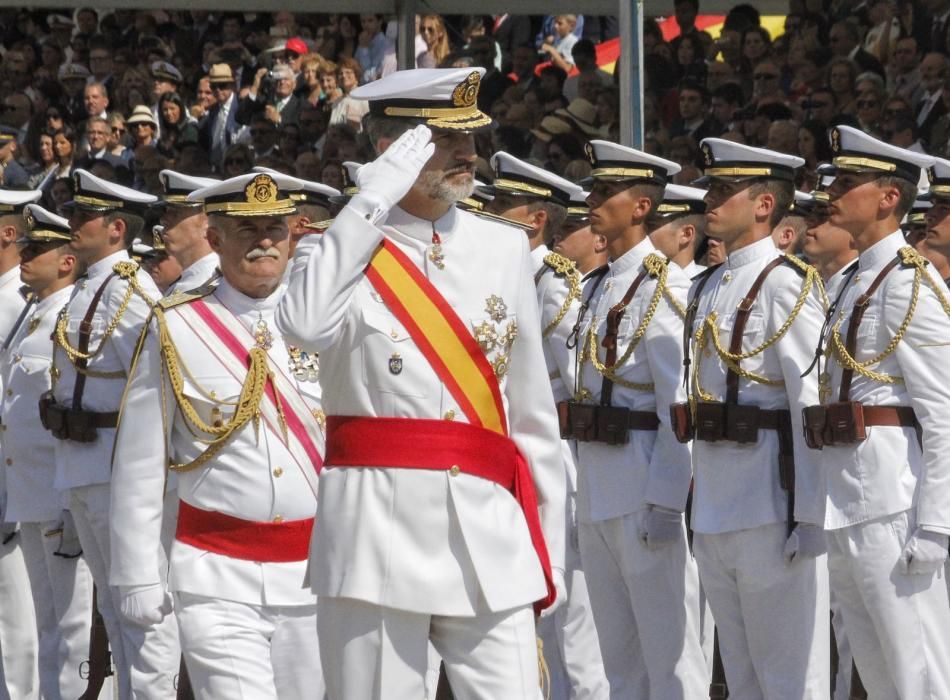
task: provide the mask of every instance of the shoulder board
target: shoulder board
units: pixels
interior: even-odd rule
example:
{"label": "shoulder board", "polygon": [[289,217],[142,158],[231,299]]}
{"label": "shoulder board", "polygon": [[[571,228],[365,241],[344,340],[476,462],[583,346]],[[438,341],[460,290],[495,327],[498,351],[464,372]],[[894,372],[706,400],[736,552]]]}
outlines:
{"label": "shoulder board", "polygon": [[579,274],[573,261],[560,254],[555,252],[551,252],[546,255],[543,260],[544,264],[555,272],[556,275],[566,277],[574,277]]}
{"label": "shoulder board", "polygon": [[206,284],[202,286],[188,291],[177,291],[167,297],[164,297],[157,302],[158,306],[166,310],[177,306],[182,305],[209,295],[215,290],[215,285]]}
{"label": "shoulder board", "polygon": [[810,265],[796,256],[786,254],[784,257],[785,262],[793,269],[802,275],[806,275],[814,268]]}
{"label": "shoulder board", "polygon": [[690,278],[694,282],[702,280],[709,277],[715,271],[722,266],[723,263],[719,263],[708,267],[702,271]]}

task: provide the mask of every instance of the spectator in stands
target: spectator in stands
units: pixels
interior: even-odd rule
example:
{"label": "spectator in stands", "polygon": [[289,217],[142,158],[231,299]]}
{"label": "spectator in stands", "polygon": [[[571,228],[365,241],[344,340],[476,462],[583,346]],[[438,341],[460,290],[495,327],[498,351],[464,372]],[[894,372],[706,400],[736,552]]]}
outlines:
{"label": "spectator in stands", "polygon": [[916,106],[916,120],[922,137],[928,142],[933,141],[930,132],[942,116],[947,113],[947,108],[944,98],[944,91],[947,69],[947,56],[942,53],[931,52],[926,55],[921,62],[921,82],[924,92]]}
{"label": "spectator in stands", "polygon": [[699,0],[674,0],[674,17],[679,29],[679,36],[672,42],[674,50],[677,50],[681,38],[691,36],[698,38],[702,47],[701,55],[705,57],[710,53],[713,43],[711,35],[705,31],[698,30],[695,23],[699,10]]}
{"label": "spectator in stands", "polygon": [[887,89],[889,94],[895,94],[910,100],[913,105],[921,95],[920,84],[921,80],[920,65],[921,57],[916,38],[912,36],[906,36],[897,40],[892,56],[886,67],[887,77]]}
{"label": "spectator in stands", "polygon": [[835,57],[851,59],[857,66],[859,72],[873,71],[885,78],[885,73],[880,60],[862,48],[860,44],[860,31],[856,23],[850,20],[842,20],[834,24],[829,33],[829,40],[831,51]]}
{"label": "spectator in stands", "polygon": [[451,51],[451,48],[445,24],[441,16],[437,14],[424,14],[420,20],[420,31],[427,48],[417,59],[417,67],[424,68],[433,68],[438,67]]}
{"label": "spectator in stands", "polygon": [[892,56],[895,44],[902,32],[900,22],[897,16],[897,0],[869,0],[866,5],[869,20],[872,26],[865,36],[863,48],[880,61],[882,65],[886,65]]}
{"label": "spectator in stands", "polygon": [[359,62],[352,58],[343,58],[338,62],[337,81],[344,94],[342,98],[333,105],[329,120],[330,125],[349,125],[358,131],[362,130],[362,120],[369,110],[368,102],[351,97],[349,93],[361,83],[361,68]]}
{"label": "spectator in stands", "polygon": [[131,150],[126,147],[127,131],[124,116],[118,112],[114,112],[109,115],[110,135],[108,141],[108,146],[109,152],[113,157],[118,159],[127,164],[131,161]]}
{"label": "spectator in stands", "polygon": [[506,13],[492,16],[490,37],[498,44],[501,58],[502,70],[506,72],[510,70],[515,50],[520,46],[529,45],[535,50],[532,38],[531,18],[525,15]]}
{"label": "spectator in stands", "polygon": [[737,83],[725,83],[712,92],[710,98],[710,109],[711,115],[722,126],[723,130],[732,130],[735,126],[735,115],[741,108],[744,100],[741,88]]}
{"label": "spectator in stands", "polygon": [[554,25],[555,35],[552,41],[546,41],[540,48],[541,52],[547,54],[553,64],[569,74],[574,66],[571,50],[580,38],[574,34],[577,24],[577,15],[569,14],[556,15]]}
{"label": "spectator in stands", "polygon": [[834,116],[838,111],[834,92],[829,87],[816,87],[801,102],[805,120],[812,120],[824,125],[826,127],[830,125]]}
{"label": "spectator in stands", "polygon": [[711,95],[721,86],[727,84],[734,84],[738,85],[738,79],[736,75],[735,70],[730,64],[723,61],[715,60],[708,60],[706,63],[706,86]]}
{"label": "spectator in stands", "polygon": [[771,55],[772,49],[771,37],[768,31],[764,28],[760,26],[754,26],[747,29],[742,36],[742,54],[746,65],[753,67],[762,60],[767,58]]}
{"label": "spectator in stands", "polygon": [[213,164],[220,165],[226,151],[237,139],[243,128],[237,120],[238,102],[233,74],[230,65],[223,63],[212,65],[209,74],[209,81],[214,92],[216,103],[199,126],[199,143],[203,149],[209,153]]}
{"label": "spectator in stands", "polygon": [[195,102],[189,109],[190,115],[197,120],[201,120],[215,103],[215,99],[209,78],[206,75],[198,80],[195,92]]}
{"label": "spectator in stands", "polygon": [[867,133],[880,137],[880,121],[883,110],[884,94],[882,87],[868,81],[863,89],[859,90],[856,115],[858,119],[860,128]]}
{"label": "spectator in stands", "polygon": [[691,79],[684,79],[679,86],[679,113],[670,126],[670,136],[673,138],[684,135],[692,137],[696,145],[704,138],[718,136],[722,131],[722,126],[709,112],[709,94],[701,83]]}
{"label": "spectator in stands", "polygon": [[573,133],[553,135],[547,144],[545,168],[558,175],[563,177],[566,168],[571,161],[585,157],[582,142]]}
{"label": "spectator in stands", "polygon": [[[486,74],[482,77],[478,97],[478,108],[487,113],[490,112],[492,104],[504,94],[505,90],[515,84],[510,78],[499,71],[495,66],[495,60],[497,48],[494,40],[486,36],[473,37],[469,47],[477,65],[486,69]],[[557,89],[558,95],[560,95],[563,82],[563,77]],[[566,78],[566,72],[561,72]]]}
{"label": "spectator in stands", "polygon": [[37,132],[35,141],[31,148],[35,162],[35,171],[29,178],[27,185],[28,189],[47,189],[55,177],[58,164],[53,147],[53,137],[50,133]]}
{"label": "spectator in stands", "polygon": [[835,58],[828,65],[828,77],[827,82],[834,95],[839,113],[853,114],[857,108],[855,103],[857,96],[855,89],[855,83],[857,76],[856,64],[847,58]]}
{"label": "spectator in stands", "polygon": [[384,33],[383,16],[378,14],[365,14],[360,16],[361,31],[358,37],[358,47],[355,53],[355,57],[361,65],[365,82],[369,82],[381,77],[396,68],[394,64],[388,68],[384,68],[387,57],[394,55],[395,48],[392,42]]}
{"label": "spectator in stands", "polygon": [[791,120],[779,120],[772,123],[769,128],[766,143],[766,148],[777,152],[789,154],[797,154],[798,150],[800,128],[798,122]]}
{"label": "spectator in stands", "polygon": [[85,126],[86,152],[82,157],[77,158],[74,167],[88,170],[96,160],[104,159],[111,162],[113,158],[108,151],[108,143],[110,132],[110,127],[107,119],[97,116],[91,116],[86,122]]}
{"label": "spectator in stands", "polygon": [[171,157],[180,145],[187,142],[197,142],[198,136],[198,130],[197,123],[189,116],[182,98],[177,92],[166,92],[160,97],[158,107],[159,111],[160,135],[157,148],[165,155]]}
{"label": "spectator in stands", "polygon": [[156,133],[158,129],[158,122],[152,114],[151,108],[144,105],[139,105],[133,109],[132,113],[125,123],[131,131],[133,142],[133,148],[136,149],[141,146],[154,146],[156,139]]}
{"label": "spectator in stands", "polygon": [[[535,74],[535,69],[539,62],[540,58],[538,53],[531,44],[525,44],[514,48],[511,58],[511,70],[510,74],[515,80],[518,85],[524,92],[537,85],[538,80]],[[565,84],[565,92],[567,89],[567,84]]]}
{"label": "spectator in stands", "polygon": [[619,104],[619,93],[616,88],[603,88],[598,95],[595,104],[597,111],[598,122],[608,135],[607,139],[614,139],[609,135],[619,129],[619,121],[620,117]]}
{"label": "spectator in stands", "polygon": [[827,135],[827,125],[815,120],[805,120],[798,129],[797,151],[790,151],[805,159],[805,167],[813,172],[819,164],[831,162],[832,155]]}
{"label": "spectator in stands", "polygon": [[341,161],[331,159],[324,163],[320,171],[319,182],[342,191],[344,184],[343,166]]}
{"label": "spectator in stands", "polygon": [[781,72],[778,63],[772,59],[766,59],[756,64],[752,73],[753,83],[752,103],[756,109],[766,104],[781,103],[785,102],[785,96],[781,86]]}
{"label": "spectator in stands", "polygon": [[[578,72],[574,75],[569,76],[564,83],[563,90],[564,96],[570,101],[580,96],[593,102],[596,97],[596,91],[601,87],[612,85],[613,76],[599,68],[596,62],[596,47],[590,39],[581,39],[574,46],[572,53],[574,65]],[[580,87],[581,82],[585,82],[584,96],[580,92]]]}
{"label": "spectator in stands", "polygon": [[328,62],[317,54],[310,54],[304,58],[301,64],[300,79],[301,88],[297,93],[312,106],[320,104],[324,96],[324,91],[321,85],[320,73],[329,70],[335,75],[335,63]]}
{"label": "spectator in stands", "polygon": [[689,78],[705,83],[706,75],[706,65],[703,45],[698,35],[694,33],[681,37],[679,42],[675,43],[675,62],[674,67],[677,79]]}
{"label": "spectator in stands", "polygon": [[53,148],[57,163],[56,178],[69,178],[73,168],[73,162],[76,150],[77,142],[77,138],[75,133],[70,126],[65,126],[52,134],[53,142]]}
{"label": "spectator in stands", "polygon": [[249,130],[250,136],[250,144],[256,161],[261,158],[268,156],[277,154],[277,124],[263,115],[258,115],[252,119]]}

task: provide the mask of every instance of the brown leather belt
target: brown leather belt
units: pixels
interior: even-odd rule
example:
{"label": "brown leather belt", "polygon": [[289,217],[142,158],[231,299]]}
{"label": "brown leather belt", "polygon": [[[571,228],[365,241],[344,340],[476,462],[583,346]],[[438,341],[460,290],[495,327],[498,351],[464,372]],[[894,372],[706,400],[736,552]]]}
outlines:
{"label": "brown leather belt", "polygon": [[760,409],[758,413],[758,418],[757,425],[759,429],[777,430],[783,425],[782,420],[787,421],[789,413],[788,409]]}
{"label": "brown leather belt", "polygon": [[631,410],[628,414],[628,429],[633,430],[644,430],[642,431],[658,430],[660,423],[658,416],[655,412],[649,411],[637,411]]}
{"label": "brown leather belt", "polygon": [[907,406],[872,406],[864,405],[863,410],[865,426],[909,427],[917,427],[917,422],[913,407]]}

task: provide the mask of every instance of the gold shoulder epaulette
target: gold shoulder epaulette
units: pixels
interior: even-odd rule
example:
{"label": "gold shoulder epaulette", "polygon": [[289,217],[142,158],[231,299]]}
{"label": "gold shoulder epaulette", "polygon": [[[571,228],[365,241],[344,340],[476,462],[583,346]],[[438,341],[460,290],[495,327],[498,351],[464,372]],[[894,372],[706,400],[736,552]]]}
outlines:
{"label": "gold shoulder epaulette", "polygon": [[136,275],[139,269],[139,264],[133,260],[124,260],[116,263],[113,267],[113,271],[119,276],[124,279],[131,279]]}
{"label": "gold shoulder epaulette", "polygon": [[568,294],[554,318],[543,330],[542,337],[547,337],[555,330],[567,314],[572,304],[579,299],[581,293],[580,280],[580,275],[573,261],[555,252],[550,252],[543,259],[544,264],[554,271],[555,275],[563,278],[568,287]]}
{"label": "gold shoulder epaulette", "polygon": [[812,266],[796,256],[786,254],[784,257],[787,263],[802,274],[807,276],[810,271],[818,272]]}
{"label": "gold shoulder epaulette", "polygon": [[655,278],[660,276],[662,270],[668,267],[669,260],[661,255],[654,253],[650,253],[643,259],[643,265],[650,276]]}
{"label": "gold shoulder epaulette", "polygon": [[898,255],[901,260],[901,264],[906,267],[915,267],[923,269],[929,264],[928,260],[921,255],[917,250],[910,246],[903,246],[898,251]]}
{"label": "gold shoulder epaulette", "polygon": [[558,275],[571,277],[579,274],[573,261],[558,253],[554,252],[549,252],[542,261]]}
{"label": "gold shoulder epaulette", "polygon": [[200,287],[187,291],[177,291],[170,295],[161,299],[157,302],[158,306],[166,310],[202,298],[211,294],[215,290],[215,285],[205,284]]}

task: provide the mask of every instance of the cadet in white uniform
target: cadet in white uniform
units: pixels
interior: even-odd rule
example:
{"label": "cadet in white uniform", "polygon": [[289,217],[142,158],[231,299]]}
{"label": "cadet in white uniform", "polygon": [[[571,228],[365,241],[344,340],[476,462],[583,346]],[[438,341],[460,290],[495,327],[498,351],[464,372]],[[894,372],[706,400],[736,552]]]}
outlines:
{"label": "cadet in white uniform", "polygon": [[707,268],[696,263],[695,258],[698,249],[705,239],[704,198],[706,191],[700,188],[671,184],[666,184],[662,200],[648,222],[651,240],[659,251],[682,268],[686,276],[690,279]]}
{"label": "cadet in white uniform", "polygon": [[[0,355],[0,380],[11,393],[4,393],[0,410],[3,416],[2,445],[5,464],[8,507],[5,514],[9,521],[20,523],[21,546],[28,571],[39,638],[39,692],[45,699],[78,698],[87,688],[79,667],[88,657],[92,594],[92,579],[81,554],[69,511],[63,511],[63,495],[52,487],[55,475],[54,438],[38,423],[37,406],[41,395],[50,388],[51,338],[58,310],[68,301],[77,273],[77,260],[67,245],[71,239],[68,221],[31,203],[25,207],[26,231],[18,243],[21,251],[21,274],[32,295],[29,305],[10,334]],[[14,697],[37,697],[28,693]]]}
{"label": "cadet in white uniform", "polygon": [[160,219],[163,229],[162,236],[166,252],[178,261],[182,269],[181,275],[165,292],[166,296],[178,291],[188,291],[201,286],[217,274],[218,256],[212,249],[207,239],[207,217],[200,204],[188,201],[188,196],[192,191],[218,183],[215,179],[190,176],[166,169],[159,174],[164,190],[162,197],[156,204],[162,211]]}
{"label": "cadet in white uniform", "polygon": [[[285,218],[295,207],[286,192],[301,183],[287,176],[249,173],[194,192],[191,201],[202,203],[209,218],[208,240],[219,255],[222,275],[216,285],[162,299],[149,327],[127,391],[115,449],[111,526],[113,558],[112,584],[143,592],[135,618],[152,623],[167,613],[167,589],[174,593],[183,652],[196,698],[323,698],[319,668],[314,596],[305,586],[306,562],[322,448],[317,375],[308,368],[306,355],[281,341],[272,322],[290,242]],[[171,552],[167,587],[154,546],[161,526],[166,468],[177,472],[180,501],[177,529]]]}
{"label": "cadet in white uniform", "polygon": [[[38,691],[36,626],[29,580],[15,519],[7,517],[9,499],[4,486],[5,470],[0,467],[0,600],[4,601],[0,608],[0,692],[3,684],[11,697],[29,697]],[[24,308],[26,300],[21,291],[22,285],[19,267],[19,253],[16,243],[26,229],[22,212],[28,203],[37,201],[42,193],[38,191],[17,191],[0,189],[0,344],[4,343]],[[0,385],[0,390],[4,390],[4,398],[11,398],[10,388]]]}
{"label": "cadet in white uniform", "polygon": [[306,349],[319,350],[327,425],[327,466],[322,475],[309,574],[318,599],[321,654],[329,695],[337,700],[423,696],[429,639],[444,661],[447,676],[457,698],[493,697],[537,699],[538,682],[533,603],[563,595],[565,482],[552,395],[545,368],[530,254],[523,236],[457,209],[455,203],[471,192],[475,157],[472,130],[491,123],[475,106],[482,69],[422,69],[398,72],[359,89],[353,96],[371,101],[369,133],[381,156],[358,171],[358,191],[322,237],[305,237],[298,246],[289,285],[276,314],[279,330]]}
{"label": "cadet in white uniform", "polygon": [[[703,587],[717,626],[721,655],[731,698],[827,699],[829,684],[829,609],[821,517],[815,496],[821,486],[812,455],[802,440],[801,410],[818,398],[815,382],[800,377],[810,365],[824,316],[818,272],[778,251],[769,233],[793,201],[793,176],[803,159],[717,139],[705,139],[702,144],[705,166],[707,235],[724,241],[727,261],[695,278],[691,293],[690,410],[679,417],[694,420],[692,525],[694,550]],[[683,438],[693,432],[683,421]]]}
{"label": "cadet in white uniform", "polygon": [[683,324],[682,315],[689,283],[682,271],[658,253],[646,234],[645,219],[662,200],[665,180],[680,170],[675,163],[605,141],[594,140],[589,145],[593,182],[589,199],[592,232],[605,236],[611,263],[604,275],[589,280],[583,302],[590,308],[576,335],[580,366],[578,386],[569,409],[568,426],[578,449],[578,514],[580,547],[612,698],[695,698],[707,694],[708,675],[700,643],[697,569],[688,551],[683,515],[690,484],[689,446],[677,442],[670,428],[669,405],[686,399],[681,380]]}
{"label": "cadet in white uniform", "polygon": [[[826,337],[829,361],[820,378],[822,405],[810,409],[807,423],[813,444],[822,446],[818,511],[828,535],[830,578],[858,670],[871,698],[950,698],[950,602],[943,574],[950,531],[950,465],[946,458],[950,445],[950,334],[946,288],[931,275],[925,261],[905,242],[898,223],[914,202],[920,171],[935,165],[933,157],[888,145],[852,128],[841,126],[831,132],[835,180],[829,187],[832,225],[848,230],[859,253],[857,271],[846,284]],[[931,181],[935,205],[928,214],[928,225],[938,227],[947,208],[939,204],[950,183],[950,171]]]}
{"label": "cadet in white uniform", "polygon": [[[487,206],[491,212],[525,225],[535,275],[546,364],[555,401],[567,401],[572,397],[575,385],[575,354],[569,340],[577,320],[581,293],[581,276],[573,262],[559,254],[551,252],[546,244],[564,224],[572,197],[583,193],[582,187],[499,151],[490,160],[495,173],[491,202]],[[540,620],[538,627],[551,675],[550,697],[554,700],[609,697],[609,691],[577,543],[575,513],[577,467],[571,446],[564,442],[563,451],[568,489],[567,529],[565,540],[565,575],[568,599],[555,613]]]}
{"label": "cadet in white uniform", "polygon": [[[143,626],[119,615],[120,608],[134,606],[137,591],[109,586],[110,556],[109,507],[114,435],[120,404],[137,341],[153,300],[161,296],[152,281],[129,257],[126,248],[141,230],[143,208],[155,201],[154,197],[103,180],[83,170],[75,171],[75,196],[69,207],[72,246],[80,262],[86,266],[86,276],[76,283],[72,296],[57,318],[54,336],[52,393],[41,411],[41,419],[57,440],[55,447],[56,467],[55,488],[69,492],[69,508],[75,521],[84,554],[97,586],[98,605],[107,629],[119,683],[120,697],[167,698],[174,694],[173,682],[180,663],[177,651],[177,631],[172,616],[160,625]],[[149,545],[161,549],[161,542],[157,538]]]}

